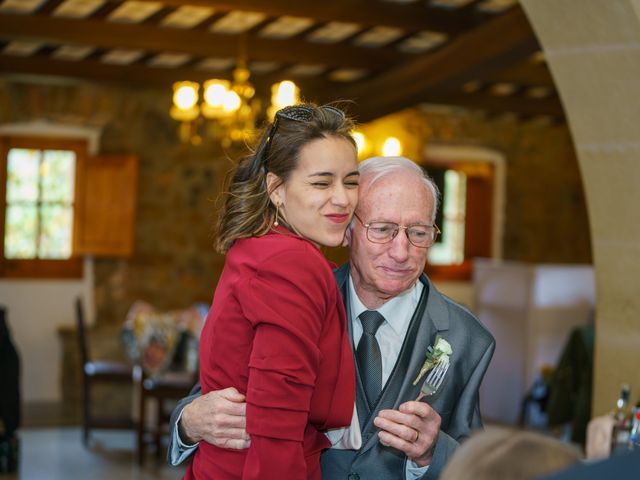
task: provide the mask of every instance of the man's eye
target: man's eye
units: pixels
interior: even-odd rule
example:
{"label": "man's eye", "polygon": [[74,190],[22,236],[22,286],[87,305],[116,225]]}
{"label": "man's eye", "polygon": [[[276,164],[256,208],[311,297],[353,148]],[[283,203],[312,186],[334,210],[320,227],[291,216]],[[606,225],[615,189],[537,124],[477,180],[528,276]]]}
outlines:
{"label": "man's eye", "polygon": [[355,181],[351,182],[345,182],[344,185],[348,188],[355,188],[359,186],[359,182]]}
{"label": "man's eye", "polygon": [[417,238],[423,238],[427,236],[427,232],[423,230],[420,229],[416,230],[412,230],[410,234]]}
{"label": "man's eye", "polygon": [[388,225],[383,225],[379,226],[377,225],[375,226],[371,226],[370,229],[377,233],[382,233],[380,234],[386,233],[392,230],[392,227]]}
{"label": "man's eye", "polygon": [[325,188],[329,186],[329,183],[325,182],[314,182],[313,181],[312,186],[316,187]]}

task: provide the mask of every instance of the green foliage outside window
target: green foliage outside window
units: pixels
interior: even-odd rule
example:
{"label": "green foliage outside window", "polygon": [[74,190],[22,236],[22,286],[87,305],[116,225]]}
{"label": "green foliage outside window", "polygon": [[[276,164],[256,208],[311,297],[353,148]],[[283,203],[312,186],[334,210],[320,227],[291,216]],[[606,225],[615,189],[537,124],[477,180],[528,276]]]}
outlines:
{"label": "green foliage outside window", "polygon": [[11,148],[8,154],[7,165],[6,213],[4,247],[4,256],[8,259],[66,259],[71,256],[72,244],[74,185],[76,157],[74,151],[62,150],[42,150],[18,148]]}

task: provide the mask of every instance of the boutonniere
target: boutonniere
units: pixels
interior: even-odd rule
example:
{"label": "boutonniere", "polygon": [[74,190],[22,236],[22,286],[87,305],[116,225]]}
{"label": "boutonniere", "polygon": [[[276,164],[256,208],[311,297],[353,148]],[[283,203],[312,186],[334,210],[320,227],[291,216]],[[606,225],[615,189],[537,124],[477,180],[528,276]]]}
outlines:
{"label": "boutonniere", "polygon": [[449,357],[452,353],[452,349],[450,344],[446,340],[439,336],[436,336],[434,345],[427,347],[426,358],[415,381],[414,379],[413,385],[417,385],[420,380],[426,373],[428,371],[437,365],[442,362],[449,364]]}

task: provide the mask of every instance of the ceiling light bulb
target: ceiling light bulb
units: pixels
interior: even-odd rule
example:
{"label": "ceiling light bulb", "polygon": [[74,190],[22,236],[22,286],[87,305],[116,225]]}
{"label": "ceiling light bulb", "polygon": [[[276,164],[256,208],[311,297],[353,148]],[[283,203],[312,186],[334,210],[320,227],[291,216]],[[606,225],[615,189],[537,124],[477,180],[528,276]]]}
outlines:
{"label": "ceiling light bulb", "polygon": [[272,103],[280,108],[281,108],[298,103],[299,99],[299,89],[293,81],[285,80],[273,86],[273,92]]}
{"label": "ceiling light bulb", "polygon": [[173,99],[174,103],[178,108],[187,110],[195,106],[198,100],[198,83],[186,81],[184,82],[179,82],[174,85],[174,94]]}
{"label": "ceiling light bulb", "polygon": [[385,141],[382,148],[383,156],[400,156],[402,152],[402,147],[401,143],[399,139],[395,137],[388,137]]}
{"label": "ceiling light bulb", "polygon": [[240,108],[241,104],[241,99],[239,95],[234,90],[230,90],[224,95],[223,105],[223,109],[227,112],[231,113],[236,111]]}
{"label": "ceiling light bulb", "polygon": [[358,131],[354,131],[353,133],[352,131],[352,136],[356,144],[358,155],[360,155],[365,151],[366,145],[366,138],[364,134],[362,132]]}
{"label": "ceiling light bulb", "polygon": [[212,107],[221,107],[223,104],[225,96],[229,88],[229,82],[225,80],[212,79],[205,82],[204,87],[204,99],[207,104]]}

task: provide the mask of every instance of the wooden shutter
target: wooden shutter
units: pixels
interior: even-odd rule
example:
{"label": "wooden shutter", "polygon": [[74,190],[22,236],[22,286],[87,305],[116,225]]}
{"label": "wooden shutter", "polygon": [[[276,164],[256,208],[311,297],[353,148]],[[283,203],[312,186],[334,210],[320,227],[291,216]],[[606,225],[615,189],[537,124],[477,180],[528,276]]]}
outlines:
{"label": "wooden shutter", "polygon": [[138,179],[138,158],[132,155],[102,155],[88,158],[79,168],[76,186],[76,206],[74,226],[74,254],[79,255],[84,254],[96,256],[121,257],[132,256],[134,248]]}

